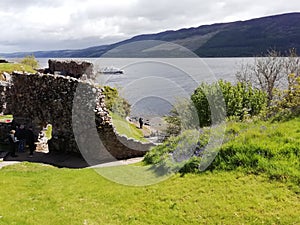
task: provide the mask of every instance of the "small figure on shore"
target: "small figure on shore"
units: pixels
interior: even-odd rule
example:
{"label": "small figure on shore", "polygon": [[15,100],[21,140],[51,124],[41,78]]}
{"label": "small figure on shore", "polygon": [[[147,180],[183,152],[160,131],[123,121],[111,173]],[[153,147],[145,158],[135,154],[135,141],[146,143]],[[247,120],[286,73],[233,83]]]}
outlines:
{"label": "small figure on shore", "polygon": [[18,142],[19,142],[15,136],[15,130],[11,130],[8,136],[8,138],[10,146],[10,153],[11,157],[17,157],[17,155],[15,153],[18,146]]}
{"label": "small figure on shore", "polygon": [[143,118],[140,117],[139,120],[140,129],[144,128],[143,127]]}

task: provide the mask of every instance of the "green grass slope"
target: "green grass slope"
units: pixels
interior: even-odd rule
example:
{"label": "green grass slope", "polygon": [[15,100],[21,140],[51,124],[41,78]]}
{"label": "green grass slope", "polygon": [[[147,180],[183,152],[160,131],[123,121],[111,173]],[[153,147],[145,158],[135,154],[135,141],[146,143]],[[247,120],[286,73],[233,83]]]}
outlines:
{"label": "green grass slope", "polygon": [[58,224],[62,225],[77,224],[193,224],[270,224],[300,224],[299,216],[300,206],[299,196],[282,183],[274,181],[270,182],[262,176],[246,175],[234,172],[206,172],[199,175],[189,174],[183,177],[176,175],[169,179],[156,185],[141,187],[132,187],[117,184],[103,178],[91,169],[72,170],[68,169],[58,169],[52,167],[26,163],[0,168],[0,224],[14,224],[47,225]]}
{"label": "green grass slope", "polygon": [[257,174],[262,173],[267,174],[270,178],[293,183],[300,187],[300,118],[296,118],[289,121],[272,123],[268,122],[248,123],[229,123],[226,134],[227,142],[221,148],[219,153],[211,166],[211,169],[226,170],[234,170],[238,169]]}
{"label": "green grass slope", "polygon": [[[272,180],[277,180],[289,184],[298,192],[300,191],[300,118],[296,118],[290,121],[273,123],[260,121],[256,122],[231,122],[227,123],[223,144],[219,149],[215,149],[219,152],[216,157],[208,169],[212,171],[241,171],[247,174],[262,174],[267,176]],[[170,164],[169,155],[179,148],[182,149],[181,145],[186,142],[187,137],[191,136],[189,130],[176,137],[170,139],[162,145],[155,147],[145,155],[145,162],[149,164],[160,164],[172,169],[177,167],[176,163]],[[194,157],[180,163],[181,168],[180,172],[199,172],[198,166],[201,161],[201,157]],[[210,129],[205,129],[203,134],[199,138],[200,143],[205,146],[209,139]],[[193,143],[198,142],[195,139]]]}
{"label": "green grass slope", "polygon": [[143,142],[147,142],[147,141],[144,137],[142,130],[138,129],[135,124],[133,124],[127,121],[123,118],[115,113],[110,112],[110,114],[112,117],[112,121],[114,126],[116,130],[119,134],[124,135],[129,138],[134,138],[132,139],[138,140]]}

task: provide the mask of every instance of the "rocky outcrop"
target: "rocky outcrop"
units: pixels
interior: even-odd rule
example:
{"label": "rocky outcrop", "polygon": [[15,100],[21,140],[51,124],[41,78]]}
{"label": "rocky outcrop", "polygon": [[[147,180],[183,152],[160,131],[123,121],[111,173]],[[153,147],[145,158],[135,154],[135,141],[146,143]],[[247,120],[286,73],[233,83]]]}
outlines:
{"label": "rocky outcrop", "polygon": [[15,123],[24,124],[28,126],[32,125],[37,133],[48,124],[52,124],[53,133],[52,138],[49,142],[49,151],[68,152],[73,152],[81,154],[90,165],[112,161],[116,159],[125,159],[133,157],[143,156],[145,153],[154,144],[148,143],[141,143],[132,139],[119,135],[114,129],[109,113],[105,107],[104,96],[101,89],[97,85],[68,76],[45,74],[24,74],[16,72],[12,74],[12,87],[6,87],[5,94],[6,107],[5,112],[13,114]]}
{"label": "rocky outcrop", "polygon": [[49,58],[48,63],[49,67],[47,72],[54,74],[58,73],[59,74],[69,76],[76,78],[80,78],[83,74],[86,74],[88,78],[92,78],[93,76],[93,64],[90,62],[85,61],[67,60],[61,60],[63,61],[50,59]]}

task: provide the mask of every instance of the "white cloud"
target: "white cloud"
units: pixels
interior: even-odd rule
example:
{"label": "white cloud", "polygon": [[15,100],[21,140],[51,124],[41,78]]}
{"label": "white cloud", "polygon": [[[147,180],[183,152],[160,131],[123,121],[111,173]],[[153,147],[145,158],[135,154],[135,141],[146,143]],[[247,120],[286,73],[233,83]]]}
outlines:
{"label": "white cloud", "polygon": [[0,42],[0,52],[24,51],[58,49],[75,48],[80,48],[111,43],[139,34],[146,33],[153,33],[173,29],[178,29],[186,27],[196,26],[218,22],[228,22],[238,20],[242,20],[269,15],[296,11],[300,11],[300,1],[296,0],[291,0],[288,2],[281,0],[274,1],[270,0],[258,1],[260,0],[218,0],[214,1],[194,0],[185,0],[181,1],[165,0],[156,1],[142,0],[88,0],[84,1],[76,0],[46,0],[42,1],[36,0],[1,0],[0,5],[0,25],[1,29]]}

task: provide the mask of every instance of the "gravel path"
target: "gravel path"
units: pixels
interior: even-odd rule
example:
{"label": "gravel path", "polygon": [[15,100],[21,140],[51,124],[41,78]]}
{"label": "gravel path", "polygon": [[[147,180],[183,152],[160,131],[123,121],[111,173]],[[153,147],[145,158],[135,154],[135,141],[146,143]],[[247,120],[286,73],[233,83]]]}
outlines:
{"label": "gravel path", "polygon": [[6,166],[17,164],[22,162],[16,161],[0,161],[0,169]]}
{"label": "gravel path", "polygon": [[0,152],[0,169],[5,166],[16,164],[21,162],[15,161],[3,161],[4,157],[6,157],[8,153],[9,152]]}
{"label": "gravel path", "polygon": [[132,164],[137,163],[142,161],[144,157],[136,157],[138,158],[133,158],[125,160],[120,160],[112,162],[100,164],[93,166],[89,167],[92,168],[96,168],[107,167],[118,166]]}

